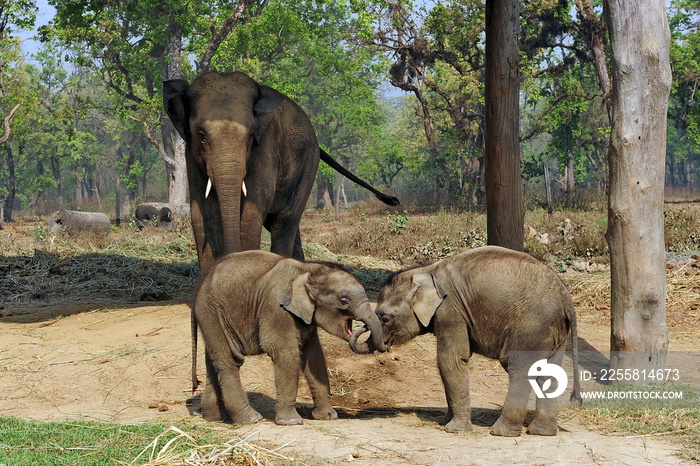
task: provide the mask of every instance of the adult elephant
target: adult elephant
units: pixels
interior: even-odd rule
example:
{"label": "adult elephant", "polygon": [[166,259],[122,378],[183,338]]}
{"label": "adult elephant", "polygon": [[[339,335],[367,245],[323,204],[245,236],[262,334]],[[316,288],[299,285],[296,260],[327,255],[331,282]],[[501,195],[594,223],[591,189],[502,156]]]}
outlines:
{"label": "adult elephant", "polygon": [[299,227],[299,222],[315,180],[319,158],[350,179],[372,191],[382,201],[391,205],[399,204],[396,198],[382,194],[342,167],[320,148],[310,120],[301,108],[288,97],[270,87],[259,84],[240,71],[227,74],[212,72],[198,76],[190,85],[184,80],[164,81],[164,106],[173,124],[186,143],[186,157],[189,185],[192,223],[201,271],[205,271],[215,259],[228,253],[259,248],[263,226],[271,232],[271,252],[303,259]]}

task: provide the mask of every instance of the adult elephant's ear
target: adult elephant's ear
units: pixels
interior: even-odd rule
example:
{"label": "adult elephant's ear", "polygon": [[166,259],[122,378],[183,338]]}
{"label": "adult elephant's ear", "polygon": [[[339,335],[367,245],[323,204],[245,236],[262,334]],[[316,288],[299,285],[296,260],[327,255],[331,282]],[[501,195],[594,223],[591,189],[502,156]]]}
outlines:
{"label": "adult elephant's ear", "polygon": [[258,143],[259,143],[263,133],[285,97],[283,94],[267,86],[259,85],[259,98],[254,107],[254,112],[256,123],[255,137]]}
{"label": "adult elephant's ear", "polygon": [[436,311],[446,296],[446,294],[440,282],[430,273],[422,272],[414,275],[412,279],[413,285],[417,287],[412,300],[412,308],[416,316],[423,326],[427,327]]}
{"label": "adult elephant's ear", "polygon": [[188,84],[186,80],[178,79],[168,80],[163,82],[163,96],[165,109],[172,123],[183,139],[188,139],[186,130],[188,126],[189,108],[187,97]]}
{"label": "adult elephant's ear", "polygon": [[311,324],[315,309],[315,305],[308,289],[307,284],[309,277],[309,272],[297,276],[292,282],[288,290],[280,304],[286,310],[291,313],[302,319],[306,325]]}

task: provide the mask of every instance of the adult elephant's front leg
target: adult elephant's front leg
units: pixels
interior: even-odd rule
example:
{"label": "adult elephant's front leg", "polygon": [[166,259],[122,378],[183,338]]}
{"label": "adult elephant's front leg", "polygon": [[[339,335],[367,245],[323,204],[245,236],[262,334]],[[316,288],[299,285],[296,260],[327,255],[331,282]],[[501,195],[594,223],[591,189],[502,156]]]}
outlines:
{"label": "adult elephant's front leg", "polygon": [[250,199],[246,199],[241,210],[240,232],[241,240],[241,246],[242,250],[259,250],[261,243],[261,236],[263,225],[263,213],[257,203]]}
{"label": "adult elephant's front leg", "polygon": [[325,420],[330,420],[337,419],[338,415],[331,405],[330,400],[330,386],[324,354],[318,338],[318,332],[315,327],[311,332],[310,336],[302,350],[302,362],[304,369],[304,374],[309,386],[314,404],[312,415],[314,419]]}
{"label": "adult elephant's front leg", "polygon": [[447,326],[441,325],[438,340],[438,365],[445,390],[448,410],[445,420],[445,430],[449,432],[467,431],[472,430],[468,363],[470,352],[468,335],[464,323],[454,323]]}
{"label": "adult elephant's front leg", "polygon": [[266,221],[265,227],[271,232],[271,252],[300,260],[304,260],[304,256],[302,246],[299,226],[301,213],[298,218],[293,218],[288,214],[282,215],[270,215]]}

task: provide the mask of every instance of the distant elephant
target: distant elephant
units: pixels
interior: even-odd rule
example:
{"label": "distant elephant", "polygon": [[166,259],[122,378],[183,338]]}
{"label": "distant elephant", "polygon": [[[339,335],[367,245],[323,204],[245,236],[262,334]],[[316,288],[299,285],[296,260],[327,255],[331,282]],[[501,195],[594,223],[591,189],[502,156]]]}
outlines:
{"label": "distant elephant", "polygon": [[300,107],[288,97],[269,87],[259,84],[241,72],[226,74],[211,72],[200,75],[190,85],[184,80],[164,81],[164,105],[172,123],[185,141],[192,223],[201,271],[205,270],[215,259],[228,253],[260,248],[262,226],[271,232],[271,252],[303,259],[299,229],[299,222],[315,180],[319,157],[345,176],[372,191],[380,200],[391,205],[398,205],[398,199],[379,192],[342,167],[319,148],[315,132],[308,117]]}
{"label": "distant elephant", "polygon": [[[569,292],[553,270],[527,254],[493,246],[487,246],[449,257],[430,265],[399,272],[388,279],[378,298],[376,313],[382,322],[386,348],[403,343],[421,334],[432,332],[436,335],[438,366],[445,389],[448,408],[444,428],[450,432],[471,430],[468,360],[475,353],[498,360],[509,375],[509,387],[499,420],[492,426],[491,434],[502,436],[519,436],[525,419],[528,399],[532,389],[528,375],[542,385],[548,378],[536,377],[528,372],[543,366],[536,361],[560,365],[568,332],[572,334],[574,388],[571,398],[581,400],[578,373],[578,342],[575,310]],[[528,428],[529,434],[556,435],[557,398],[537,398],[536,413]],[[357,329],[349,343],[354,352],[365,353],[374,351],[374,339],[362,344],[356,339],[368,329]]]}
{"label": "distant elephant", "polygon": [[326,365],[317,332],[317,326],[342,339],[349,341],[353,319],[363,322],[372,332],[377,347],[384,349],[381,325],[372,309],[364,289],[355,277],[338,266],[320,263],[303,262],[264,251],[246,251],[227,255],[208,269],[196,289],[192,315],[192,332],[193,350],[192,375],[193,389],[199,384],[196,377],[197,325],[201,330],[206,348],[207,380],[201,403],[202,416],[209,421],[230,420],[236,423],[255,423],[263,417],[250,405],[241,383],[239,371],[246,355],[268,354],[273,362],[277,396],[275,423],[283,425],[303,424],[295,408],[300,370],[304,373],[315,404],[311,415],[316,419],[337,419],[337,414],[330,404],[330,389]]}

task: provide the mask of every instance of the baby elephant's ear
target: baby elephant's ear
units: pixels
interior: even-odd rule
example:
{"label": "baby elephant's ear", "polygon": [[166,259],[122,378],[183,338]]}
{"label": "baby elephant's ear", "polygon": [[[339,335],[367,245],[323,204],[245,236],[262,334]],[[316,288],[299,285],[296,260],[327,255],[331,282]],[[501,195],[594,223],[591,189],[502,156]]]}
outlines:
{"label": "baby elephant's ear", "polygon": [[307,283],[309,278],[309,272],[297,276],[292,282],[288,290],[280,304],[286,310],[291,313],[302,319],[306,325],[311,324],[315,308],[312,298],[307,287]]}
{"label": "baby elephant's ear", "polygon": [[423,272],[414,275],[412,280],[417,289],[413,297],[412,306],[414,313],[424,327],[427,327],[436,311],[446,296],[446,294],[441,284],[432,274]]}

